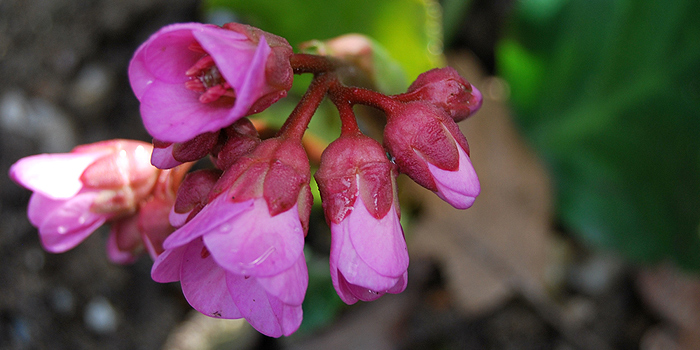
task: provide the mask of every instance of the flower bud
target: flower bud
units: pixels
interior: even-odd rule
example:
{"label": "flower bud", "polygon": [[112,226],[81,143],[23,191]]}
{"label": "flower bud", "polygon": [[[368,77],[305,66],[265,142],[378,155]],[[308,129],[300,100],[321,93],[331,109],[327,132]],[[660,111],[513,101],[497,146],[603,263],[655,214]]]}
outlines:
{"label": "flower bud", "polygon": [[384,132],[384,144],[398,166],[400,172],[404,173],[420,185],[434,192],[441,198],[456,208],[463,209],[470,207],[480,192],[480,185],[469,156],[469,148],[466,139],[456,124],[444,110],[426,102],[411,102],[387,114],[388,120]]}
{"label": "flower bud", "polygon": [[395,98],[403,102],[418,101],[422,101],[430,103],[446,111],[455,122],[461,121],[473,114],[481,107],[483,98],[479,90],[460,76],[454,68],[450,67],[438,68],[420,74],[408,89],[407,93],[395,96]]}
{"label": "flower bud", "polygon": [[385,293],[400,293],[405,289],[407,280],[408,252],[399,219],[398,201],[395,188],[396,166],[388,160],[381,146],[371,138],[359,134],[351,136],[342,136],[327,147],[323,154],[319,170],[315,175],[321,194],[324,211],[330,226],[332,236],[331,243],[330,266],[333,284],[338,294],[345,303],[352,304],[358,300],[369,301],[376,299]]}

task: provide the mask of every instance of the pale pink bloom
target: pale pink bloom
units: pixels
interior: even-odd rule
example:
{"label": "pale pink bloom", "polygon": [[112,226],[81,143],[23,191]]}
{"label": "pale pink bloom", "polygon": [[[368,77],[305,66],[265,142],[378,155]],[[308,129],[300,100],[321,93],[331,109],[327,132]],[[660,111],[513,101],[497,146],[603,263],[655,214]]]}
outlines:
{"label": "pale pink bloom", "polygon": [[434,192],[441,198],[456,208],[465,209],[471,206],[480,192],[480,183],[469,157],[469,147],[466,139],[454,121],[445,110],[428,103],[418,102],[410,102],[400,108],[387,114],[388,120],[384,132],[384,144],[398,166],[400,172],[404,173],[419,184]]}
{"label": "pale pink bloom", "polygon": [[132,89],[141,103],[141,114],[145,127],[154,138],[166,142],[186,142],[205,132],[215,132],[230,125],[244,116],[259,112],[284,96],[291,86],[293,75],[289,59],[292,53],[291,47],[284,39],[249,26],[233,23],[221,27],[197,23],[182,23],[163,27],[138,48],[129,66],[129,76]]}
{"label": "pale pink bloom", "polygon": [[150,165],[151,145],[142,142],[126,140],[112,140],[76,147],[71,153],[57,154],[44,154],[27,157],[16,162],[10,169],[10,177],[19,184],[33,191],[28,208],[28,217],[31,223],[38,228],[42,244],[47,251],[58,253],[66,251],[76,246],[104,223],[135,213],[140,202],[149,196],[158,177],[159,170]]}

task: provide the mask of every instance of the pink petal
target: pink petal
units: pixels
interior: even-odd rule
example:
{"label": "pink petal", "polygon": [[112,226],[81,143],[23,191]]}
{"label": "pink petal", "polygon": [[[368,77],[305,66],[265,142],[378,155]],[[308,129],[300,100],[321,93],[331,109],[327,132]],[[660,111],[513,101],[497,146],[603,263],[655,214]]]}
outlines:
{"label": "pink petal", "polygon": [[171,209],[169,216],[169,221],[172,226],[176,228],[178,228],[184,225],[187,221],[187,219],[191,213],[191,211],[190,211],[183,213],[179,213],[175,212],[174,205]]}
{"label": "pink petal", "polygon": [[[346,281],[350,284],[373,290],[379,292],[392,288],[396,283],[398,279],[406,270],[401,271],[393,276],[387,276],[379,273],[364,261],[358,254],[349,237],[350,233],[347,230],[347,225],[342,225],[349,217],[349,216],[339,224],[331,224],[332,239],[331,246],[331,264],[339,271],[338,280],[339,282],[341,273]],[[382,254],[381,250],[378,254]]]}
{"label": "pink petal", "polygon": [[408,280],[408,273],[406,270],[403,275],[391,289],[387,290],[387,293],[396,294],[398,294],[402,292],[406,289]]}
{"label": "pink petal", "polygon": [[[256,277],[277,275],[293,265],[303,253],[304,236],[299,217],[297,205],[271,218],[266,202],[262,197],[254,200],[252,210],[247,211],[215,226],[211,225],[203,237],[205,244],[219,265],[230,272],[242,275],[251,275]],[[227,202],[226,197],[222,195],[216,198],[223,198]]]}
{"label": "pink petal", "polygon": [[83,186],[80,177],[87,167],[96,160],[109,152],[92,152],[90,153],[77,153],[43,154],[26,157],[21,159],[11,166],[9,173],[10,178],[26,188],[41,193],[45,196],[55,199],[67,199],[77,194]]}
{"label": "pink petal", "polygon": [[266,292],[254,277],[247,277],[230,273],[227,273],[226,279],[230,294],[234,301],[245,318],[255,329],[264,334],[271,337],[279,337],[283,335],[289,335],[296,331],[300,325],[302,320],[302,312],[301,305],[288,305]]}
{"label": "pink petal", "polygon": [[151,164],[156,167],[160,169],[171,169],[183,163],[175,160],[172,154],[174,144],[170,144],[167,148],[160,148],[154,147],[151,156]]}
{"label": "pink petal", "polygon": [[227,231],[232,229],[231,223],[235,217],[253,209],[253,200],[249,200],[244,202],[233,202],[228,199],[226,194],[222,194],[213,201],[204,207],[197,215],[184,225],[170,235],[163,243],[163,248],[168,249],[187,244],[196,238],[214,231],[224,229]]}
{"label": "pink petal", "polygon": [[151,270],[151,276],[154,281],[161,283],[166,283],[179,281],[180,279],[181,266],[187,245],[171,249],[167,249],[155,259],[154,263]]}
{"label": "pink petal", "polygon": [[343,294],[350,294],[356,299],[364,301],[373,301],[381,297],[385,293],[376,291],[368,288],[352,284],[345,278],[343,274],[339,270],[338,275],[338,284],[341,290],[343,290]]}
{"label": "pink petal", "polygon": [[117,241],[117,237],[116,226],[112,225],[108,238],[106,248],[108,257],[111,262],[118,264],[122,264],[124,265],[133,263],[139,258],[133,254],[129,251],[121,251],[118,246]]}
{"label": "pink petal", "polygon": [[294,265],[280,274],[268,277],[258,277],[258,282],[265,291],[270,295],[289,305],[301,305],[304,299],[308,283],[308,275],[305,257],[303,252]]}
{"label": "pink petal", "polygon": [[154,80],[144,92],[141,100],[140,111],[144,125],[149,133],[155,138],[164,142],[186,142],[203,133],[217,131],[232,124],[236,120],[231,121],[226,119],[231,110],[231,106],[226,105],[224,99],[206,104],[198,101],[200,93],[186,89],[184,84],[173,84]]}
{"label": "pink petal", "polygon": [[338,270],[337,266],[338,254],[333,254],[333,248],[331,248],[330,265],[330,272],[332,283],[337,294],[343,302],[349,305],[356,303],[358,299],[347,287],[347,282],[345,278]]}
{"label": "pink petal", "polygon": [[[344,230],[349,237],[358,256],[370,267],[378,273],[384,276],[398,277],[407,269],[409,262],[408,251],[399,219],[394,205],[391,205],[389,210],[384,217],[378,220],[369,213],[362,200],[356,200],[353,212],[340,223],[338,229]],[[350,281],[350,276],[346,275]]]}
{"label": "pink petal", "polygon": [[234,318],[242,318],[243,316],[231,297],[226,281],[226,273],[214,260],[206,251],[200,238],[188,244],[183,257],[181,269],[180,280],[184,295],[192,307],[204,314],[211,317],[231,319]]}
{"label": "pink petal", "polygon": [[245,115],[256,100],[263,95],[263,91],[266,84],[265,73],[266,63],[271,51],[271,49],[267,43],[264,36],[260,36],[257,47],[248,39],[241,40],[241,34],[233,31],[211,28],[207,28],[193,34],[206,51],[210,53],[222,75],[233,88],[236,93],[236,102],[234,107],[227,118],[226,126],[231,124],[241,117]]}
{"label": "pink petal", "polygon": [[31,223],[38,228],[42,244],[47,251],[54,253],[61,253],[73,248],[108,220],[108,215],[91,213],[90,208],[97,193],[91,192],[80,193],[74,197],[67,200],[55,200],[36,192],[31,197],[28,208],[28,217]]}
{"label": "pink petal", "polygon": [[[183,23],[166,26],[155,33],[144,43],[138,48],[134,56],[143,62],[145,71],[130,70],[130,75],[135,74],[149,74],[155,79],[170,83],[184,83],[190,79],[184,73],[202,57],[203,53],[190,50],[188,46],[197,43],[193,33],[209,26],[197,23]],[[137,69],[141,67],[133,67]]]}
{"label": "pink petal", "polygon": [[475,199],[480,193],[480,184],[477,175],[469,158],[461,147],[457,146],[459,154],[459,168],[455,171],[450,171],[441,169],[428,162],[426,162],[430,171],[432,174],[438,190],[436,193],[439,197],[458,209],[467,209],[474,203]]}

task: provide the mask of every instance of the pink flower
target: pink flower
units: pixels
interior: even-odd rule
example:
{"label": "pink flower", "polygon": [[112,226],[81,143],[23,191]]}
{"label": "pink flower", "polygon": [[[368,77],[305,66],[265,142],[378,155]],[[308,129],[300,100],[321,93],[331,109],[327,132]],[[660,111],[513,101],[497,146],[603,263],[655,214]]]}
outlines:
{"label": "pink flower", "polygon": [[164,142],[180,143],[188,141],[203,133],[217,131],[230,125],[244,116],[259,112],[286,95],[291,86],[293,74],[289,59],[293,50],[284,39],[253,27],[232,23],[220,27],[197,23],[186,23],[166,26],[154,34],[138,48],[129,66],[129,76],[132,89],[141,103],[141,113],[145,127],[154,138]]}
{"label": "pink flower", "polygon": [[54,253],[65,252],[80,243],[105,222],[112,221],[134,214],[138,208],[140,202],[149,197],[160,172],[149,163],[151,146],[144,142],[125,140],[112,140],[76,147],[71,153],[35,155],[21,159],[11,166],[9,175],[14,181],[34,192],[29,202],[28,217],[31,223],[38,228],[42,244],[46,250]]}
{"label": "pink flower", "polygon": [[471,206],[480,192],[479,180],[469,158],[469,147],[466,139],[450,116],[442,109],[428,103],[418,102],[411,102],[398,109],[387,114],[388,120],[384,132],[384,144],[402,172],[418,183],[434,192],[441,198],[456,208],[465,209]]}
{"label": "pink flower", "polygon": [[[240,159],[224,173],[208,194],[201,190],[209,187],[211,173],[202,173],[186,182],[199,185],[196,190],[181,192],[189,198],[182,203],[182,212],[170,218],[182,223],[182,216],[194,210],[195,215],[188,214],[187,222],[167,238],[163,245],[166,250],[156,261],[152,270],[152,278],[159,282],[180,281],[187,300],[197,310],[211,317],[230,318],[244,318],[263,334],[275,337],[292,334],[299,326],[302,318],[301,306],[308,282],[308,276],[303,251],[304,240],[311,204],[308,160],[300,143],[278,139],[271,139],[263,142],[250,154]],[[207,204],[198,212],[196,206],[208,195]]]}
{"label": "pink flower", "polygon": [[320,167],[315,176],[319,185],[324,209],[332,234],[330,260],[330,268],[333,284],[340,298],[349,305],[359,300],[368,301],[375,300],[385,293],[400,293],[406,288],[409,259],[405,240],[399,219],[398,203],[395,190],[396,167],[387,159],[381,146],[371,138],[361,135],[342,136],[331,144],[323,153]]}

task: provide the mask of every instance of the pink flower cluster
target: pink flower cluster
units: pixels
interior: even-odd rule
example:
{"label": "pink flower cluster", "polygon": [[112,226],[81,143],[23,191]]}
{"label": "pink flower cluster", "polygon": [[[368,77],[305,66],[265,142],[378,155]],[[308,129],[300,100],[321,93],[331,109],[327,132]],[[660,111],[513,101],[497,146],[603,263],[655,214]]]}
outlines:
{"label": "pink flower cluster", "polygon": [[[143,246],[155,260],[151,277],[157,282],[180,282],[186,299],[196,310],[215,318],[244,318],[263,334],[275,337],[292,334],[301,325],[303,302],[309,278],[303,249],[312,207],[310,162],[301,139],[319,103],[328,96],[338,109],[342,123],[341,136],[324,150],[315,175],[327,221],[331,230],[330,269],[333,285],[345,304],[374,300],[386,293],[400,293],[407,287],[409,258],[401,223],[396,178],[402,172],[458,209],[470,208],[481,189],[470,159],[467,141],[455,123],[479,110],[482,95],[452,68],[434,69],[419,76],[406,93],[391,96],[341,83],[335,71],[353,62],[371,62],[366,59],[295,54],[285,39],[249,26],[233,23],[221,27],[195,23],[165,26],[138,48],[129,67],[130,84],[139,101],[144,126],[154,138],[153,146],[135,141],[118,140],[79,147],[69,154],[41,155],[21,159],[11,168],[10,177],[34,192],[28,211],[30,222],[37,227],[46,250],[60,253],[75,246],[106,221],[113,225],[107,249],[115,262],[130,262]],[[304,97],[275,136],[263,140],[248,116],[260,112],[288,94],[294,74],[311,73],[315,76]],[[357,126],[352,106],[359,104],[382,109],[387,119],[382,144],[363,134]],[[214,167],[185,174],[192,162],[208,157]]]}

